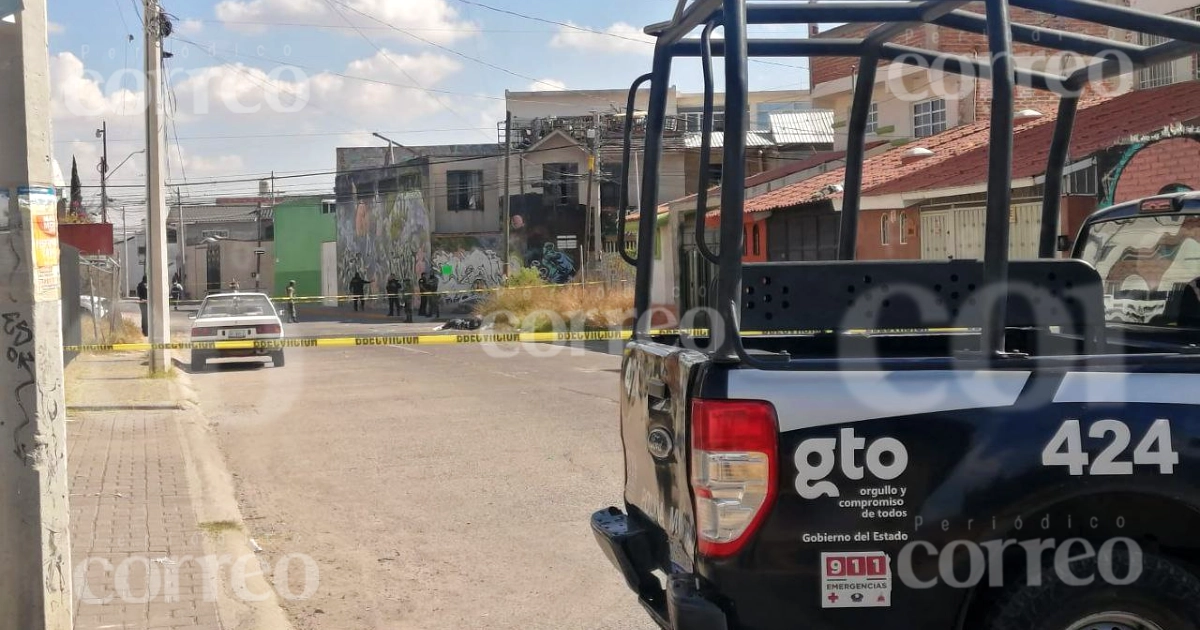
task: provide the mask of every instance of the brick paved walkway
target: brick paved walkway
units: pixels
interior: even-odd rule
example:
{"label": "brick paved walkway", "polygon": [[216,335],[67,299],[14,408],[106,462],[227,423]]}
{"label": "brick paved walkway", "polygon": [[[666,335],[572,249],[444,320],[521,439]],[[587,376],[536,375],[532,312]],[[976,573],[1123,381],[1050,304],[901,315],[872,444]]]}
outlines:
{"label": "brick paved walkway", "polygon": [[[68,434],[73,565],[75,569],[76,630],[188,628],[215,630],[222,628],[217,603],[216,567],[204,563],[204,543],[193,507],[181,439],[180,411],[162,410],[123,411],[114,410],[70,412]],[[169,403],[172,392],[168,380],[139,378],[145,369],[138,361],[113,357],[86,358],[82,366],[72,366],[74,377],[72,400],[91,408],[104,405]]]}

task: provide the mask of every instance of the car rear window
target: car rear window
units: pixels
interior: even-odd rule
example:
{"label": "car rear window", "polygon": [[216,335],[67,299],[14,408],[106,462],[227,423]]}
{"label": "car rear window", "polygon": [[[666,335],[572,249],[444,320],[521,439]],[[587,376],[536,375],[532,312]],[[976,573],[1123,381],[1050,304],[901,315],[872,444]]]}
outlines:
{"label": "car rear window", "polygon": [[207,298],[198,313],[198,317],[256,316],[276,315],[272,304],[266,297],[257,295],[248,295],[244,296],[216,296]]}
{"label": "car rear window", "polygon": [[1200,216],[1175,214],[1106,221],[1093,224],[1083,236],[1085,240],[1081,258],[1093,264],[1104,280],[1107,319],[1111,322],[1173,326],[1200,327]]}

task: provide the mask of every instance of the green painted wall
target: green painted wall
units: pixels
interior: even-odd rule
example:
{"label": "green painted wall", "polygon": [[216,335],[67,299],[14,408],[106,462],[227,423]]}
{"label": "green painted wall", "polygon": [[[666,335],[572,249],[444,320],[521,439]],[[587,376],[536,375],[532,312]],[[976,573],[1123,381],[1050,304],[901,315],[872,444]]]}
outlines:
{"label": "green painted wall", "polygon": [[321,251],[323,242],[336,242],[336,214],[322,214],[322,196],[288,200],[277,205],[274,210],[275,278],[276,292],[281,295],[285,294],[287,283],[292,280],[296,280],[298,296],[321,296]]}

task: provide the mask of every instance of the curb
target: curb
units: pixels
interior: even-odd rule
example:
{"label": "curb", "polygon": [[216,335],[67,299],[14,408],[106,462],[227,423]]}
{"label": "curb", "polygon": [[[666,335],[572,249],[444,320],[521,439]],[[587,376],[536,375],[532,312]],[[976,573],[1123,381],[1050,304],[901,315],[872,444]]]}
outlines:
{"label": "curb", "polygon": [[[191,498],[198,525],[208,522],[233,522],[237,528],[205,535],[202,543],[208,552],[217,556],[242,557],[255,556],[259,550],[252,544],[245,520],[238,505],[232,477],[222,453],[213,435],[211,426],[201,410],[197,393],[191,384],[189,375],[181,371],[170,387],[184,404],[177,418],[179,430],[178,436],[183,454]],[[218,608],[222,627],[232,630],[248,629],[259,630],[295,630],[280,603],[273,587],[260,572],[246,577],[244,588],[254,593],[270,594],[260,601],[241,599],[235,596],[230,584],[222,584],[218,596]]]}
{"label": "curb", "polygon": [[123,404],[101,405],[68,405],[67,409],[68,413],[93,412],[143,411],[179,411],[187,408],[183,403],[149,403],[147,404]]}

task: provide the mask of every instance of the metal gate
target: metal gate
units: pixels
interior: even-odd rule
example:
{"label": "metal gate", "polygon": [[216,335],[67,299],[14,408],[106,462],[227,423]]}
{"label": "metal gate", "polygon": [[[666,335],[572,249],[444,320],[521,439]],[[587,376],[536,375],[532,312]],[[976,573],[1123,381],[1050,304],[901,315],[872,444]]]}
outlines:
{"label": "metal gate", "polygon": [[[984,238],[986,223],[986,209],[982,207],[973,207],[921,212],[921,237],[922,260],[969,259],[982,260],[984,256]],[[1009,219],[1010,223],[1009,259],[1036,259],[1037,255],[1040,226],[1041,203],[1022,203],[1011,206]]]}

